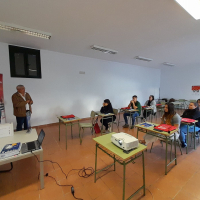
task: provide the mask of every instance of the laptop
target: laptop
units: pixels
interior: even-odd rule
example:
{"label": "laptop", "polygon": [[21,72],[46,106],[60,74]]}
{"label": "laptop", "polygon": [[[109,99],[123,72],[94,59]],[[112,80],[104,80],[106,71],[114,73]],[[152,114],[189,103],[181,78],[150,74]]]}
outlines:
{"label": "laptop", "polygon": [[42,144],[43,140],[45,136],[45,131],[44,133],[43,128],[40,132],[40,133],[37,140],[31,142],[23,143],[21,148],[21,152],[22,154],[33,151],[38,150],[39,150]]}

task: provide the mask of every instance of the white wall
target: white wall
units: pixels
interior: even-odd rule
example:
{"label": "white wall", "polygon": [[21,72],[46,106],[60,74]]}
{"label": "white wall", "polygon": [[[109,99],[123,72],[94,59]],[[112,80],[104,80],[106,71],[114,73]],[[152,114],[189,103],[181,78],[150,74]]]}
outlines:
{"label": "white wall", "polygon": [[173,67],[164,67],[161,71],[161,85],[160,90],[161,98],[167,98],[184,99],[188,100],[200,98],[200,94],[192,92],[192,86],[195,85],[200,85],[200,67],[198,66],[196,67],[183,68]]}
{"label": "white wall", "polygon": [[[65,54],[43,50],[41,50],[42,79],[12,78],[10,76],[9,56],[8,49],[8,44],[0,43],[0,73],[3,73],[4,79],[4,96],[6,112],[6,117],[8,122],[15,122],[15,118],[13,115],[13,111],[11,99],[12,94],[16,92],[15,85],[22,84],[25,86],[26,90],[31,96],[34,102],[33,106],[32,125],[39,125],[57,122],[56,115],[74,114],[80,117],[89,117],[91,110],[99,110],[105,98],[110,98],[114,108],[126,107],[134,94],[138,95],[138,100],[143,104],[150,94],[154,94],[157,99],[159,95],[160,79],[160,70],[107,61]],[[79,74],[79,71],[85,71],[85,75]]]}

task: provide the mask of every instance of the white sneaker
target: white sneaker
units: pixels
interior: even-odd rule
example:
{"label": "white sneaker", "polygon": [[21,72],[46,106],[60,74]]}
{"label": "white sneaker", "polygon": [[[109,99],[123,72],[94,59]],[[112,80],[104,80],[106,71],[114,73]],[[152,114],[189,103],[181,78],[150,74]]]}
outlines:
{"label": "white sneaker", "polygon": [[111,132],[108,130],[105,131],[106,135],[107,134]]}

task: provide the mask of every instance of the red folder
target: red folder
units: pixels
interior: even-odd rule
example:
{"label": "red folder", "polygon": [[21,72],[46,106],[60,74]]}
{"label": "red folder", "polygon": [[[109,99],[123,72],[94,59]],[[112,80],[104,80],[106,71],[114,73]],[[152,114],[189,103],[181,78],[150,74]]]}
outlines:
{"label": "red folder", "polygon": [[72,115],[60,116],[65,119],[71,118],[74,118],[75,116],[71,114]]}
{"label": "red folder", "polygon": [[148,107],[146,106],[142,106],[142,108]]}
{"label": "red folder", "polygon": [[130,107],[124,107],[120,109],[125,109],[123,110],[127,109],[130,109]]}
{"label": "red folder", "polygon": [[170,125],[165,124],[161,124],[161,125],[154,127],[154,129],[166,132],[172,131],[177,129],[177,127]]}
{"label": "red folder", "polygon": [[193,119],[186,118],[182,118],[181,122],[183,122],[192,123],[196,121]]}
{"label": "red folder", "polygon": [[161,106],[163,104],[156,104],[156,106]]}

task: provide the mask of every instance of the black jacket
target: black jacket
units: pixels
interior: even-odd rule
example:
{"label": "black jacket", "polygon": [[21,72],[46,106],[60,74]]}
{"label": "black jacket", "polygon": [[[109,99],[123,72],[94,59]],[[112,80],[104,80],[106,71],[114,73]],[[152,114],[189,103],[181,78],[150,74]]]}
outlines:
{"label": "black jacket", "polygon": [[185,110],[182,116],[180,117],[184,118],[188,118],[191,119],[198,120],[198,123],[197,121],[196,126],[200,127],[200,113],[198,108],[194,109],[189,109]]}
{"label": "black jacket", "polygon": [[[102,107],[101,108],[100,112],[106,114],[110,113],[114,113],[113,110],[112,106],[110,105]],[[113,119],[114,122],[116,118],[116,117],[114,114]],[[106,118],[106,117],[105,116],[105,118]]]}

